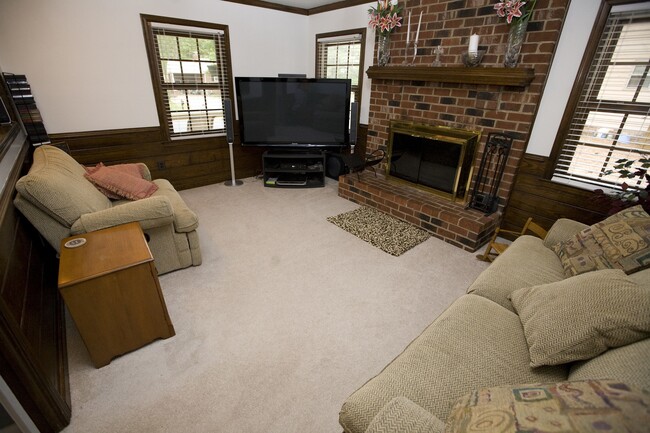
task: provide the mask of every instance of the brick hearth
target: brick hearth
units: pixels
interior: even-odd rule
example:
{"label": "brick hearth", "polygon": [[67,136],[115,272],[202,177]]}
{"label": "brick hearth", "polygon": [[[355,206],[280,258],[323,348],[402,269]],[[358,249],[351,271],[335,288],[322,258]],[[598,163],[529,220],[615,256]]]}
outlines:
{"label": "brick hearth", "polygon": [[413,224],[425,230],[434,236],[463,249],[473,252],[486,243],[498,225],[500,218],[499,211],[486,217],[482,212],[472,209],[468,209],[465,204],[448,201],[433,194],[414,187],[388,180],[381,173],[376,176],[371,172],[363,172],[358,177],[356,173],[339,177],[338,195],[358,204],[376,208],[399,219]]}

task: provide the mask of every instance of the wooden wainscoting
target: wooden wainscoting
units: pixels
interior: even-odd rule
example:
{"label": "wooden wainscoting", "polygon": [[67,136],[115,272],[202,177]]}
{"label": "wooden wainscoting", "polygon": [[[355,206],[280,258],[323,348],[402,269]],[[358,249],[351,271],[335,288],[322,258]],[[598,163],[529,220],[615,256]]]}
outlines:
{"label": "wooden wainscoting", "polygon": [[[86,165],[94,165],[99,162],[110,164],[133,162],[144,162],[150,168],[153,178],[166,178],[179,190],[222,182],[231,178],[229,150],[224,137],[202,138],[165,142],[159,127],[138,128],[57,134],[50,134],[53,143],[64,142],[68,145],[72,156],[80,163]],[[243,147],[239,144],[239,136],[236,130],[234,149],[236,178],[244,178],[259,175],[262,171],[262,153],[267,148]],[[359,125],[355,151],[364,152],[368,128],[367,125]]]}
{"label": "wooden wainscoting", "polygon": [[525,154],[521,161],[511,194],[505,210],[502,227],[507,229],[516,230],[522,228],[528,216],[532,218],[547,230],[558,218],[570,218],[588,224],[592,224],[606,218],[606,209],[593,201],[594,196],[593,192],[557,183],[544,178],[548,158],[529,154]]}
{"label": "wooden wainscoting", "polygon": [[[144,162],[150,168],[153,178],[164,178],[170,181],[176,189],[185,189],[222,182],[231,178],[229,150],[225,137],[200,138],[165,142],[159,127],[138,128],[57,134],[49,134],[53,143],[66,142],[73,157],[83,165],[93,165],[99,162],[110,164],[133,162]],[[258,175],[262,169],[261,148],[245,148],[238,144],[238,135],[233,146],[237,179]]]}
{"label": "wooden wainscoting", "polygon": [[[56,253],[23,216],[14,208],[15,184],[21,175],[25,174],[31,164],[32,147],[27,143],[24,134],[20,132],[3,137],[12,140],[11,150],[4,152],[2,164],[11,168],[0,198],[0,373],[35,424],[41,432],[58,432],[70,423],[71,411],[69,388],[64,306],[57,289],[58,262]],[[20,129],[18,125],[13,125],[16,132]]]}

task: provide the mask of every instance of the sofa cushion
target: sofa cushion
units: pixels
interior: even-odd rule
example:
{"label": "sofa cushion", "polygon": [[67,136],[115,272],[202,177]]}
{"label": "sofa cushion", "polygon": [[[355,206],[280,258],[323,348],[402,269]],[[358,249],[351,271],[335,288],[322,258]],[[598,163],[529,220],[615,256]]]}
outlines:
{"label": "sofa cushion", "polygon": [[564,272],[567,277],[599,269],[618,268],[629,274],[650,266],[650,217],[640,205],[623,210],[599,223],[593,225],[557,244],[553,248],[563,264]]}
{"label": "sofa cushion", "polygon": [[508,296],[516,289],[558,281],[565,278],[559,258],[553,251],[545,247],[542,240],[533,236],[521,236],[514,241],[503,254],[499,255],[491,265],[479,275],[477,279],[468,287],[468,292],[485,297],[514,312],[514,310]]}
{"label": "sofa cushion", "polygon": [[384,433],[388,432],[411,433],[444,433],[445,423],[405,397],[396,397],[384,406],[380,412],[373,418],[365,433]]}
{"label": "sofa cushion", "polygon": [[569,380],[604,379],[608,378],[634,384],[643,389],[650,391],[650,337],[628,345],[610,349],[600,355],[588,360],[576,362],[571,367],[569,376]]}
{"label": "sofa cushion", "polygon": [[108,191],[106,195],[110,198],[126,198],[132,200],[136,200],[146,198],[152,195],[159,188],[156,184],[150,181],[143,179],[142,174],[137,164],[116,166],[105,166],[100,163],[95,167],[87,170],[86,176],[101,192]]}
{"label": "sofa cushion", "polygon": [[530,384],[498,387],[473,391],[459,399],[452,410],[445,431],[449,433],[492,432],[506,433],[529,432],[566,432],[585,433],[599,431],[610,431],[636,433],[647,432],[647,427],[650,423],[650,394],[629,384],[611,380],[590,380],[574,382],[564,382],[553,384]]}
{"label": "sofa cushion", "polygon": [[340,423],[348,433],[363,433],[377,413],[395,397],[404,396],[441,420],[445,420],[453,402],[462,395],[476,388],[514,383],[549,382],[565,380],[568,372],[568,366],[543,367],[534,369],[529,366],[528,350],[519,319],[514,313],[481,296],[465,295],[458,299],[444,312],[394,360],[379,374],[350,396],[343,405],[339,417]]}
{"label": "sofa cushion", "polygon": [[511,301],[521,321],[530,353],[531,367],[538,367],[544,365],[556,365],[591,358],[612,347],[616,347],[631,343],[650,336],[650,292],[632,281],[620,270],[601,270],[580,275],[554,283],[515,290],[511,296]]}
{"label": "sofa cushion", "polygon": [[20,195],[64,226],[69,227],[83,214],[102,210],[111,207],[110,200],[96,189],[85,177],[85,169],[64,151],[53,146],[43,145],[35,149],[33,157],[34,161],[27,175],[23,176],[16,184],[16,190]]}
{"label": "sofa cushion", "polygon": [[544,239],[544,244],[547,248],[552,249],[554,245],[571,237],[588,227],[588,225],[577,221],[565,218],[560,218],[552,225]]}

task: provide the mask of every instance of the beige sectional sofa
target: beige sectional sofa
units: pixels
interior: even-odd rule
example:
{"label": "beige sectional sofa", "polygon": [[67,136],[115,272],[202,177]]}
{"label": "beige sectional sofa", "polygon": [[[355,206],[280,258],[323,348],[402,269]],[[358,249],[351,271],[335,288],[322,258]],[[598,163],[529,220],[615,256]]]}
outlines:
{"label": "beige sectional sofa", "polygon": [[[31,169],[16,184],[17,193],[14,204],[56,251],[60,251],[61,240],[67,237],[135,221],[139,222],[147,238],[159,274],[201,264],[201,254],[197,232],[198,216],[188,208],[173,186],[166,179],[157,179],[152,181],[156,190],[151,196],[138,200],[110,199],[93,185],[86,176],[86,169],[65,152],[54,146],[44,145],[35,149]],[[140,173],[145,180],[151,182],[151,175],[145,164],[138,164]]]}
{"label": "beige sectional sofa", "polygon": [[[461,397],[477,389],[520,384],[540,384],[597,379],[611,379],[625,382],[650,391],[650,340],[648,330],[632,329],[632,333],[639,331],[639,341],[608,350],[591,358],[578,361],[531,367],[530,330],[522,325],[522,319],[510,299],[517,290],[534,286],[553,287],[571,292],[572,278],[582,278],[583,292],[577,292],[571,303],[596,300],[589,292],[591,286],[603,285],[601,292],[609,296],[609,287],[637,285],[641,293],[650,293],[650,268],[627,276],[620,270],[598,271],[569,278],[565,276],[562,262],[551,247],[588,227],[572,220],[562,219],[555,223],[544,240],[530,236],[521,236],[480,275],[463,296],[456,300],[395,359],[345,401],[340,412],[339,421],[345,432],[351,433],[400,431],[404,432],[443,432],[454,403]],[[531,321],[540,320],[559,328],[558,340],[572,338],[573,326],[539,304],[528,311]],[[643,320],[650,318],[649,305],[641,303],[635,313]],[[586,319],[593,314],[580,313],[575,305],[566,305],[566,312],[576,307],[576,321]],[[554,345],[554,339],[535,343]],[[481,431],[510,431],[490,428]],[[606,316],[598,311],[593,316]],[[613,304],[619,295],[613,294]],[[555,302],[552,296],[547,303]]]}

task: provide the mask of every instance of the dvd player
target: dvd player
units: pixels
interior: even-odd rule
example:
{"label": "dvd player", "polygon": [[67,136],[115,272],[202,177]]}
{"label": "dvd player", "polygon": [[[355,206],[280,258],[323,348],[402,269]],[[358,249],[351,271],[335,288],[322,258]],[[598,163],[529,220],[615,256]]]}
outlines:
{"label": "dvd player", "polygon": [[306,185],[307,181],[306,178],[304,179],[279,179],[276,181],[276,185],[285,186],[302,186]]}

